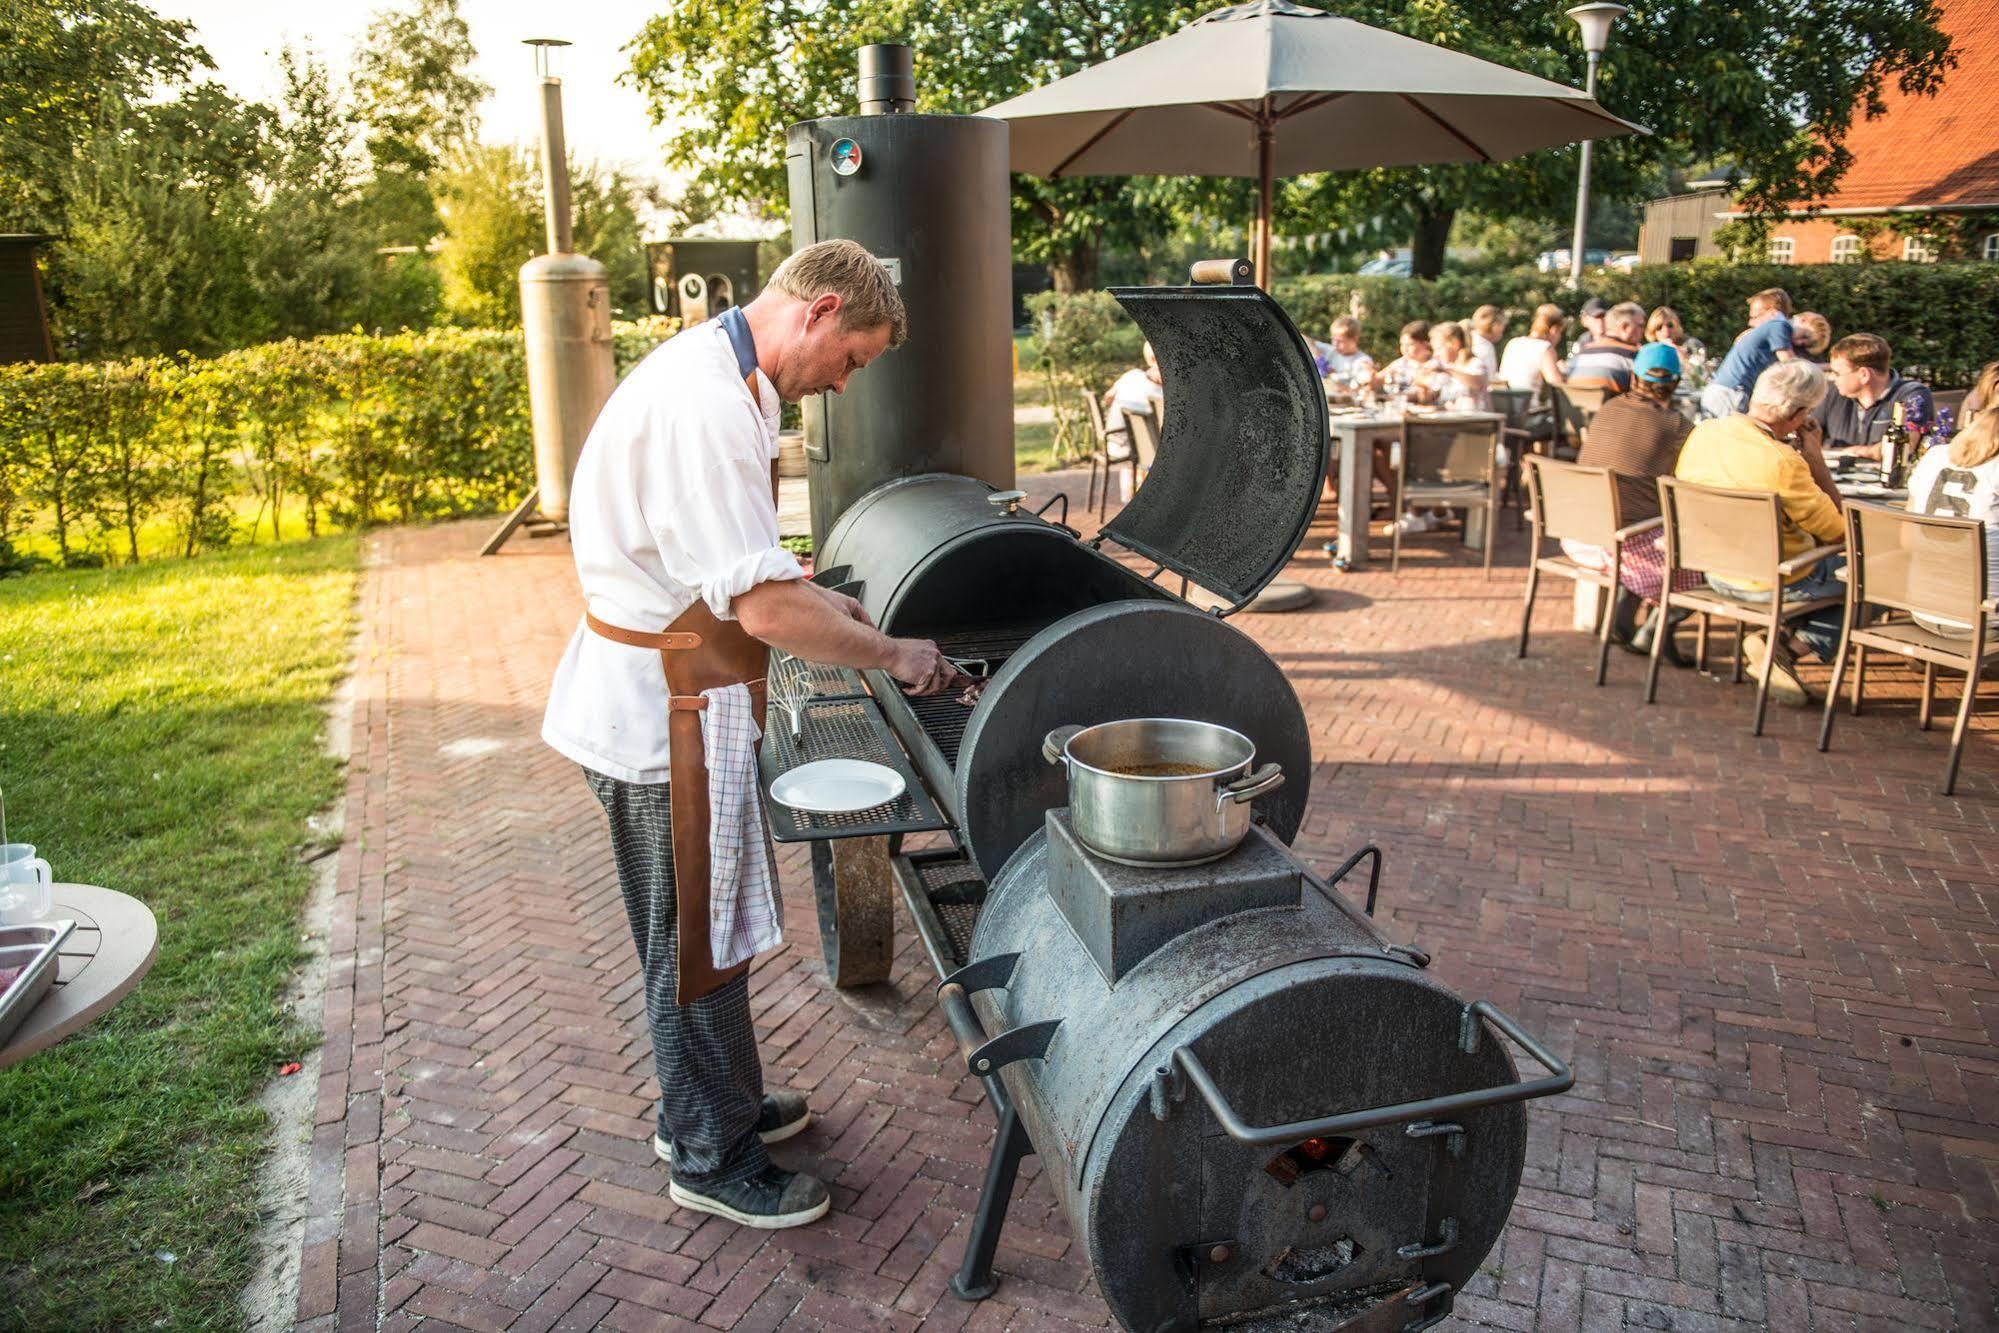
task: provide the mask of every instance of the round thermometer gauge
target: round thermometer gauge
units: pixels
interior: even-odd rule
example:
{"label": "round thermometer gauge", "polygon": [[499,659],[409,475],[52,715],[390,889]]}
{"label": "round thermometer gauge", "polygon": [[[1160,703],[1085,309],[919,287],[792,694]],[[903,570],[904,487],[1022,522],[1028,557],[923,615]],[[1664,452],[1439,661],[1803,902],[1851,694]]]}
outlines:
{"label": "round thermometer gauge", "polygon": [[861,168],[863,158],[862,149],[853,139],[844,137],[835,141],[831,147],[831,162],[834,173],[840,176],[852,176]]}

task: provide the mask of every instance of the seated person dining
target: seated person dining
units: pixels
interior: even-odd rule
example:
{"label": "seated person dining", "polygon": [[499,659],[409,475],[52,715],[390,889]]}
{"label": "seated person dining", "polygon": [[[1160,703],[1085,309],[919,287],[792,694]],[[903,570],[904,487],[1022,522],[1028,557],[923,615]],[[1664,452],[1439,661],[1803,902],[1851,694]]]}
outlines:
{"label": "seated person dining", "polygon": [[1566,317],[1559,306],[1547,302],[1534,309],[1529,334],[1507,340],[1501,358],[1496,378],[1509,388],[1537,393],[1544,382],[1563,383],[1561,359],[1557,351],[1567,324]]}
{"label": "seated person dining", "polygon": [[1104,395],[1110,432],[1117,435],[1123,428],[1122,413],[1146,413],[1159,420],[1163,406],[1163,392],[1161,374],[1153,347],[1148,340],[1143,346],[1144,366],[1125,371]]}
{"label": "seated person dining", "polygon": [[1425,405],[1438,403],[1452,379],[1436,360],[1431,340],[1432,325],[1427,321],[1418,319],[1405,324],[1398,335],[1400,355],[1377,372],[1376,383],[1380,390],[1391,395],[1401,393],[1412,402]]}
{"label": "seated person dining", "polygon": [[1499,339],[1503,337],[1509,316],[1501,307],[1486,303],[1476,309],[1467,324],[1471,349],[1485,367],[1489,381],[1499,375]]}
{"label": "seated person dining", "polygon": [[1375,361],[1358,345],[1361,329],[1359,321],[1351,315],[1342,315],[1332,320],[1329,330],[1330,343],[1314,342],[1315,363],[1321,378],[1331,386],[1356,387],[1371,382],[1375,374]]}
{"label": "seated person dining", "polygon": [[[1983,412],[1952,437],[1948,445],[1930,448],[1921,456],[1909,480],[1908,512],[1979,520],[1984,523],[1987,596],[1999,595],[1999,412]],[[1917,617],[1926,629],[1950,637],[1970,637],[1971,627]]]}
{"label": "seated person dining", "polygon": [[1630,389],[1632,362],[1642,343],[1646,315],[1642,306],[1631,301],[1612,306],[1604,315],[1602,336],[1585,339],[1577,348],[1568,365],[1564,369],[1564,384],[1580,387],[1599,387],[1620,393]]}
{"label": "seated person dining", "polygon": [[1748,299],[1748,327],[1738,336],[1701,395],[1702,418],[1720,418],[1744,410],[1756,381],[1769,366],[1794,358],[1790,297],[1783,289],[1773,288],[1758,292]]}
{"label": "seated person dining", "polygon": [[1687,334],[1677,310],[1669,306],[1660,306],[1652,310],[1646,321],[1645,336],[1646,343],[1663,343],[1673,347],[1681,364],[1681,381],[1689,385],[1698,380],[1707,363],[1707,350],[1700,340]]}
{"label": "seated person dining", "polygon": [[[1627,526],[1658,518],[1661,512],[1656,478],[1673,475],[1692,424],[1674,407],[1674,396],[1681,380],[1682,362],[1672,345],[1655,342],[1642,347],[1634,361],[1632,390],[1607,400],[1593,420],[1576,461],[1579,466],[1609,468],[1618,473],[1621,521]],[[1620,591],[1613,621],[1612,636],[1636,652],[1649,653],[1657,615],[1634,635],[1631,631],[1639,602],[1657,602],[1665,576],[1661,533],[1655,530],[1624,543],[1619,569]],[[1561,549],[1569,559],[1593,569],[1607,569],[1611,558],[1605,549],[1564,539]],[[1670,636],[1661,649],[1662,658],[1675,666],[1685,666]],[[1686,572],[1677,589],[1697,587],[1698,577]]]}
{"label": "seated person dining", "polygon": [[[1823,432],[1814,412],[1828,390],[1823,371],[1808,361],[1790,360],[1772,366],[1758,377],[1744,412],[1703,421],[1688,435],[1675,471],[1678,478],[1708,486],[1775,493],[1782,504],[1782,557],[1788,561],[1819,545],[1843,541],[1845,528],[1839,499],[1819,452]],[[1797,652],[1789,643],[1765,644],[1759,633],[1744,640],[1748,662],[1760,673],[1765,651],[1776,654],[1769,685],[1773,698],[1800,706],[1810,704],[1810,695],[1795,671]],[[1806,650],[1828,664],[1834,659],[1842,635],[1843,610],[1833,605],[1792,624],[1791,630]],[[1846,557],[1830,556],[1789,577],[1781,593],[1787,601],[1843,595],[1843,583],[1835,576]],[[1734,585],[1709,575],[1708,586],[1728,596],[1753,603],[1767,603],[1773,590],[1759,585]]]}
{"label": "seated person dining", "polygon": [[1490,411],[1489,374],[1483,361],[1472,349],[1470,337],[1464,326],[1446,320],[1431,327],[1431,344],[1436,362],[1449,378],[1441,384],[1437,401],[1442,405],[1460,411]]}
{"label": "seated person dining", "polygon": [[1605,318],[1611,306],[1600,297],[1591,296],[1580,307],[1577,319],[1580,328],[1577,337],[1570,347],[1568,357],[1572,358],[1576,351],[1586,342],[1604,337],[1605,331]]}
{"label": "seated person dining", "polygon": [[1878,459],[1881,453],[1880,442],[1893,425],[1895,406],[1901,405],[1906,423],[1929,424],[1936,416],[1931,390],[1920,381],[1904,377],[1893,370],[1891,345],[1877,335],[1857,332],[1839,340],[1831,349],[1828,374],[1832,389],[1816,412],[1828,447],[1851,447],[1857,456]]}

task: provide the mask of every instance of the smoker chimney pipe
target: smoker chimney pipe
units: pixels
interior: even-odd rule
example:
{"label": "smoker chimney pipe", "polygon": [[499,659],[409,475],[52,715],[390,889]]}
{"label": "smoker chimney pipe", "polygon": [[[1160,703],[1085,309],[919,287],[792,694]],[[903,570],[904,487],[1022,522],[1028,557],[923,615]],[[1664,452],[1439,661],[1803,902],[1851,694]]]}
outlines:
{"label": "smoker chimney pipe", "polygon": [[570,253],[573,243],[570,190],[562,117],[560,79],[551,76],[542,79],[542,164],[544,177],[546,226],[549,254]]}
{"label": "smoker chimney pipe", "polygon": [[902,44],[874,44],[859,49],[859,80],[860,114],[867,115],[908,113],[914,109],[916,93],[913,72],[913,48]]}

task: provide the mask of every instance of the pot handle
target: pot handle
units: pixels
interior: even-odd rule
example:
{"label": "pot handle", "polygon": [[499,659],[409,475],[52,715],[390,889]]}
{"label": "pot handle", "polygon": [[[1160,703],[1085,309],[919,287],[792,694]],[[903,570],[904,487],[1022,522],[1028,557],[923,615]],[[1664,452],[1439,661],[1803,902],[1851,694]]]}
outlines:
{"label": "pot handle", "polygon": [[1053,729],[1047,733],[1042,746],[1042,756],[1049,765],[1064,762],[1064,751],[1068,742],[1085,728],[1080,725],[1064,725]]}
{"label": "pot handle", "polygon": [[1245,776],[1217,788],[1218,805],[1224,801],[1246,803],[1281,787],[1285,780],[1280,764],[1268,763]]}

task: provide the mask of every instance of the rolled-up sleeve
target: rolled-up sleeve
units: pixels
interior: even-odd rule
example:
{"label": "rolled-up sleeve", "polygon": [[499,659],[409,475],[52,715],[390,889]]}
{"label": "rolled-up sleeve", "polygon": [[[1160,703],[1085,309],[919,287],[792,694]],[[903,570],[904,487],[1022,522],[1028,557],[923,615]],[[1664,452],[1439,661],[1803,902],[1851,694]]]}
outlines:
{"label": "rolled-up sleeve", "polygon": [[695,589],[717,618],[733,619],[732,601],[761,582],[803,578],[800,562],[781,546],[762,433],[726,416],[699,412],[678,414],[667,438],[656,441],[643,475],[642,503],[668,576]]}

